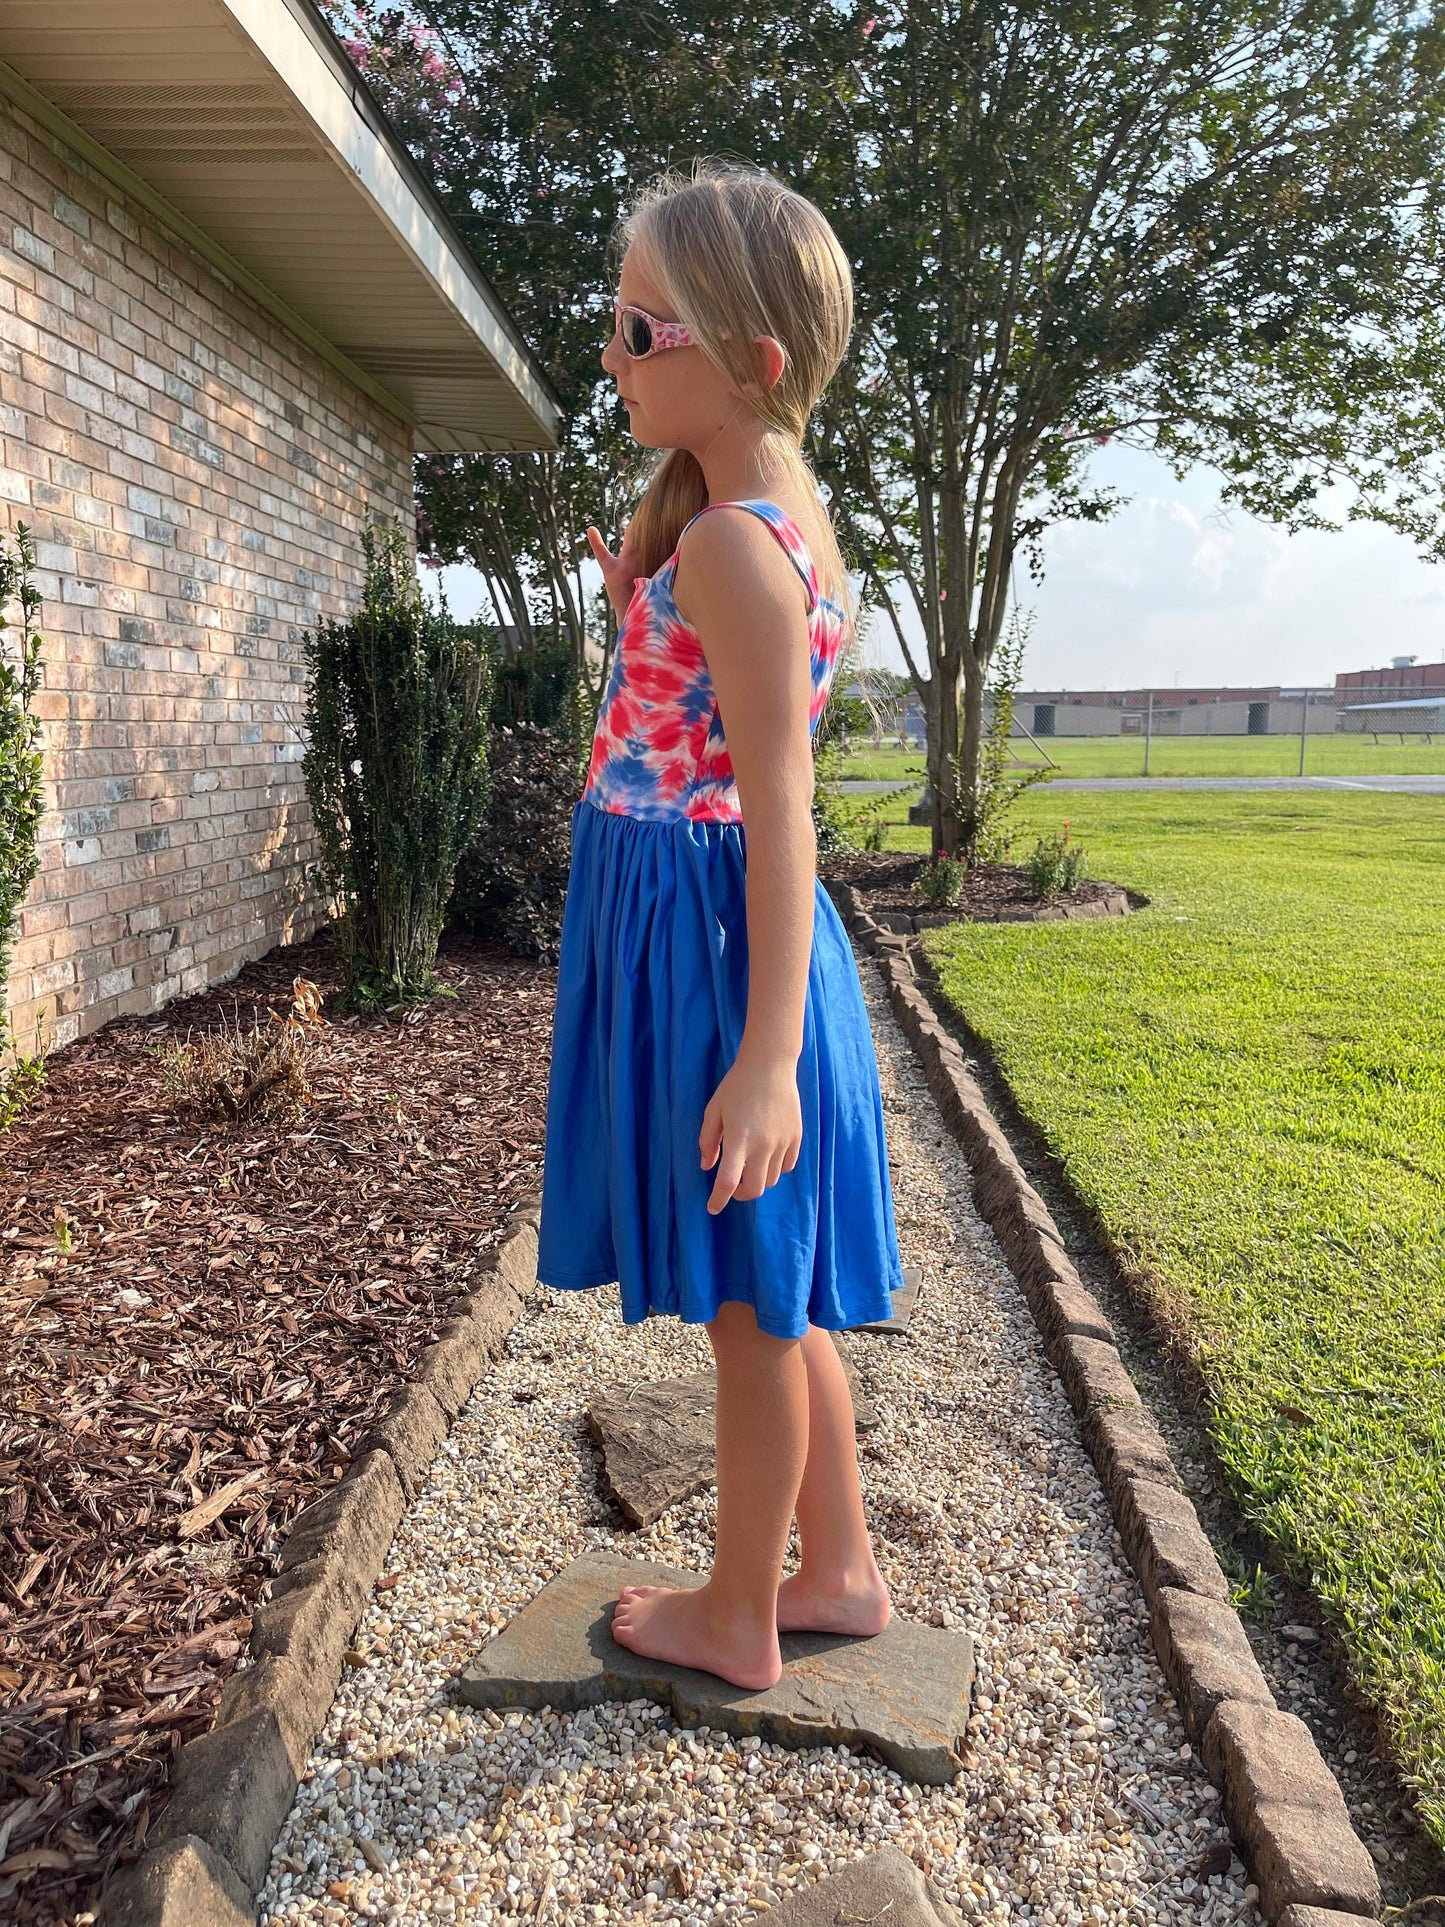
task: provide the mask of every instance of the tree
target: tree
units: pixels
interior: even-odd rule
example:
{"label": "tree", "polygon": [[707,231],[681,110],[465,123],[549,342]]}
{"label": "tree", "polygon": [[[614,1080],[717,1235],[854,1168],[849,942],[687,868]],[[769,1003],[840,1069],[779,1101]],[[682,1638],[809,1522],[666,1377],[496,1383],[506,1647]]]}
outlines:
{"label": "tree", "polygon": [[[410,134],[575,411],[576,432],[549,472],[534,458],[508,458],[482,486],[474,468],[423,479],[423,511],[450,551],[474,541],[512,604],[531,595],[567,610],[579,636],[593,619],[557,574],[575,570],[586,519],[617,526],[614,478],[635,474],[597,362],[606,234],[631,185],[662,163],[721,151],[769,165],[822,204],[856,267],[856,348],[820,410],[811,447],[869,604],[892,622],[928,720],[934,847],[971,850],[978,838],[986,677],[1004,625],[1015,553],[1040,574],[1042,534],[1060,519],[1103,519],[1119,498],[1088,483],[1090,449],[1113,436],[1225,472],[1225,499],[1291,528],[1332,525],[1322,498],[1339,481],[1355,490],[1350,514],[1389,521],[1434,554],[1445,553],[1440,501],[1441,13],[1378,0],[1157,0],[1120,12],[1052,0],[890,0],[885,6],[657,0],[642,9],[422,0],[422,43],[452,92],[436,114],[387,99]],[[338,0],[371,21],[368,59],[402,71],[405,15]],[[912,603],[926,642],[923,662],[910,650],[898,603]]]}
{"label": "tree", "polygon": [[565,9],[495,0],[322,0],[343,44],[417,159],[558,389],[566,412],[557,454],[424,458],[417,464],[420,550],[438,560],[468,560],[482,572],[496,614],[529,653],[543,631],[565,638],[594,709],[606,680],[616,625],[605,595],[585,596],[581,570],[588,522],[616,532],[624,521],[647,457],[632,441],[599,358],[612,327],[609,298],[617,270],[607,246],[632,187],[668,163],[722,150],[746,158],[790,150],[809,119],[826,128],[829,105],[799,74],[831,72],[856,35],[838,18],[813,22],[803,9],[739,29],[737,12],[721,0],[621,9],[592,0]]}
{"label": "tree", "polygon": [[[1336,481],[1358,491],[1351,514],[1381,518],[1445,555],[1440,499],[1441,33],[1439,13],[1384,4],[1204,4],[1191,0],[1102,11],[1051,0],[1023,8],[982,0],[904,0],[874,21],[842,99],[850,139],[814,183],[858,265],[860,322],[855,379],[838,383],[827,404],[827,467],[855,553],[894,627],[928,715],[934,846],[971,852],[978,838],[985,679],[1005,621],[1011,565],[1019,547],[1040,574],[1039,538],[1052,521],[1109,514],[1115,500],[1087,485],[1087,451],[1114,436],[1158,449],[1182,471],[1202,459],[1225,471],[1224,498],[1289,527],[1331,526],[1320,497]],[[893,597],[900,589],[914,607],[927,642],[927,669],[914,662]]]}

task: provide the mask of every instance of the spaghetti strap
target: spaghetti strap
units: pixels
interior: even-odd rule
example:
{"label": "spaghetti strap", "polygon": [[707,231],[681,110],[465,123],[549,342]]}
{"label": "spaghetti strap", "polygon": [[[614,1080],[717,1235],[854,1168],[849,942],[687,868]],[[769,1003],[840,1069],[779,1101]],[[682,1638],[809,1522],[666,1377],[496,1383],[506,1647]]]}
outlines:
{"label": "spaghetti strap", "polygon": [[689,520],[679,535],[673,558],[675,564],[682,537],[699,517],[717,508],[738,507],[753,513],[768,526],[802,577],[809,595],[809,614],[816,607],[820,599],[818,576],[811,554],[796,522],[775,504],[762,498],[708,504]]}

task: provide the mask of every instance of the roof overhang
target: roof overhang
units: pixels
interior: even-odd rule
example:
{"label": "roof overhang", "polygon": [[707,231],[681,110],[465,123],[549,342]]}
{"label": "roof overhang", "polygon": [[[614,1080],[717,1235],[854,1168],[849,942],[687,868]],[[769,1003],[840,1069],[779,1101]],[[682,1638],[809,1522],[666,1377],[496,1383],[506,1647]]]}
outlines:
{"label": "roof overhang", "polygon": [[432,192],[309,0],[6,0],[0,11],[0,88],[48,125],[410,425],[424,452],[555,448],[561,412],[555,393]]}

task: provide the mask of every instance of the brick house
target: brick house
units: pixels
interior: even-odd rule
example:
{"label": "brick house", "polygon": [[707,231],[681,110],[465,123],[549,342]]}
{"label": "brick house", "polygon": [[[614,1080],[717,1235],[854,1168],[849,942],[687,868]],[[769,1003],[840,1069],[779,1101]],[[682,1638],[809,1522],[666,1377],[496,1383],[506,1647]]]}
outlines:
{"label": "brick house", "polygon": [[359,533],[368,514],[411,516],[412,453],[555,446],[557,400],[497,298],[309,0],[7,0],[0,25],[0,514],[34,531],[44,599],[46,794],[39,875],[24,909],[8,985],[17,1040],[29,1044],[41,1009],[55,1043],[216,982],[279,942],[310,933],[318,911],[305,882],[311,849],[301,768],[301,634],[319,616],[351,607],[362,579]]}

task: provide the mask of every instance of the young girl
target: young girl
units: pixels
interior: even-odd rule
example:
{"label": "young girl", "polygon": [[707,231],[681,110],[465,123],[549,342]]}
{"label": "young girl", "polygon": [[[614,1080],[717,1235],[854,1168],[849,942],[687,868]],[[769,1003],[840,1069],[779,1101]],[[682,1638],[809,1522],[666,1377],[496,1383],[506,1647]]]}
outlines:
{"label": "young girl", "polygon": [[[666,451],[615,555],[587,530],[621,626],[583,794],[575,806],[548,1096],[538,1275],[550,1287],[579,1290],[619,1281],[625,1323],[666,1312],[706,1328],[717,1363],[717,1539],[712,1574],[700,1590],[623,1587],[611,1636],[628,1648],[759,1690],[781,1677],[780,1629],[876,1635],[891,1611],[864,1522],[849,1385],[829,1332],[887,1317],[902,1281],[876,1057],[850,942],[816,875],[811,742],[849,626],[845,567],[800,447],[807,419],[844,353],[853,313],[848,261],[819,209],[765,173],[702,165],[651,187],[626,222],[614,333],[603,356],[639,443]],[[802,1545],[799,1571],[781,1576],[794,1513]]]}

